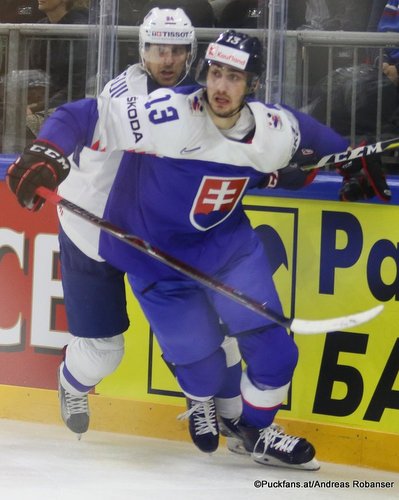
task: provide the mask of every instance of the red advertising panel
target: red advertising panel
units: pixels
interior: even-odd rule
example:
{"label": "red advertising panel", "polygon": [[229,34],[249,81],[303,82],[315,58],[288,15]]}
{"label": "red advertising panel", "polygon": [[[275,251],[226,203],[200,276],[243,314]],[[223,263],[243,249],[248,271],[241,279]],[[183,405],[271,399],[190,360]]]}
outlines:
{"label": "red advertising panel", "polygon": [[55,208],[47,204],[37,213],[31,213],[19,206],[4,182],[0,182],[0,384],[23,386],[52,389],[56,388],[56,370],[62,356],[62,347],[67,343],[69,336],[67,329],[59,267],[59,257],[57,233],[58,222]]}

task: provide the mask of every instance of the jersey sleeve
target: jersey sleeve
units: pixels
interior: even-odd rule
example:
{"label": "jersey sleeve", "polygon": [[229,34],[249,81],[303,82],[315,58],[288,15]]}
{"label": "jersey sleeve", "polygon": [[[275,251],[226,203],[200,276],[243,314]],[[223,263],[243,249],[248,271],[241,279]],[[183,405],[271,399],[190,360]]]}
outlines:
{"label": "jersey sleeve", "polygon": [[312,161],[316,158],[319,159],[326,155],[344,151],[349,147],[349,141],[329,127],[322,124],[308,114],[283,106],[284,109],[293,114],[297,121],[300,133],[300,138],[297,151],[307,150],[313,154]]}
{"label": "jersey sleeve", "polygon": [[153,154],[161,156],[175,156],[180,144],[190,136],[186,121],[187,109],[185,97],[177,94],[172,90],[162,88],[146,96],[142,95],[134,96],[130,95],[112,99],[107,99],[100,96],[98,100],[99,118],[99,132],[100,148],[108,151],[117,150]]}
{"label": "jersey sleeve", "polygon": [[311,183],[317,173],[317,169],[309,170],[301,169],[307,165],[315,165],[323,156],[344,151],[349,147],[349,141],[337,133],[332,129],[322,124],[307,114],[297,111],[285,106],[281,106],[287,115],[291,116],[292,130],[294,140],[291,159],[285,167],[273,173],[272,177],[268,176],[260,183],[259,187],[274,188],[281,188],[291,190],[299,189]]}
{"label": "jersey sleeve", "polygon": [[84,99],[74,102],[65,104],[54,111],[47,119],[44,123],[38,135],[38,138],[54,144],[61,148],[67,157],[74,152],[77,147],[90,146],[92,142],[93,134],[98,120],[97,103],[96,99]]}
{"label": "jersey sleeve", "polygon": [[148,117],[145,106],[147,99],[145,96],[129,96],[112,99],[108,99],[101,95],[98,99],[99,121],[99,131],[100,149],[110,150],[146,151],[151,148],[151,140],[149,128]]}

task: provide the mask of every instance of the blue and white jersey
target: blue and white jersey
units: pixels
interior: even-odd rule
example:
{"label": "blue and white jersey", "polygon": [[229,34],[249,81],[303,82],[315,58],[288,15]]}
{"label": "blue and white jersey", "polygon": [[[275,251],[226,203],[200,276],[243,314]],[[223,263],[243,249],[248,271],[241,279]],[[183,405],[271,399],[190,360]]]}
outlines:
{"label": "blue and white jersey", "polygon": [[[242,198],[248,189],[256,187],[266,175],[286,167],[301,143],[301,131],[297,118],[288,110],[254,101],[249,102],[241,113],[242,117],[253,120],[255,127],[254,135],[249,143],[228,139],[215,125],[208,112],[203,88],[190,92],[188,88],[177,90],[160,89],[145,97],[128,96],[121,99],[99,101],[100,149],[106,151],[118,149],[128,150],[132,153],[124,157],[119,169],[105,209],[105,218],[183,261],[213,275],[239,255],[243,255],[254,237],[252,229],[241,205]],[[149,282],[173,276],[173,271],[104,233],[100,240],[100,253],[109,263]],[[323,131],[325,140],[336,139],[336,134],[320,125],[319,132]],[[345,149],[346,141],[339,141],[339,147]]]}
{"label": "blue and white jersey", "polygon": [[191,93],[189,87],[182,90],[170,89],[160,89],[147,96],[130,96],[112,100],[99,98],[99,149],[107,151],[125,150],[184,160],[193,159],[204,162],[214,162],[232,165],[240,172],[240,167],[250,167],[263,174],[273,172],[286,166],[299,146],[300,134],[297,119],[289,112],[277,107],[267,106],[255,100],[247,104],[256,125],[255,132],[250,144],[231,140],[225,137],[216,126],[207,112],[203,87]]}
{"label": "blue and white jersey", "polygon": [[[73,155],[69,158],[71,163],[71,172],[59,188],[59,192],[62,196],[94,213],[99,216],[103,215],[105,205],[120,162],[123,154],[120,150],[109,155],[99,155],[93,150],[86,147],[77,160]],[[94,226],[83,221],[70,212],[58,209],[58,215],[63,229],[70,239],[86,254],[93,259],[102,260],[98,255],[99,229]],[[120,97],[126,94],[147,94],[147,87],[148,75],[139,63],[130,67],[114,79],[107,83],[101,94],[103,99],[109,99],[115,97]],[[98,140],[98,132],[96,128],[88,146],[95,146]]]}
{"label": "blue and white jersey", "polygon": [[[256,128],[250,142],[246,143],[226,138],[215,125],[207,112],[203,87],[177,89],[160,89],[147,96],[127,96],[113,99],[83,100],[60,107],[47,121],[39,137],[56,143],[68,153],[79,143],[91,144],[87,137],[96,128],[97,148],[83,147],[81,157],[90,159],[91,166],[96,163],[104,170],[109,169],[109,159],[127,150],[113,174],[114,181],[110,191],[104,198],[104,217],[127,232],[135,234],[174,256],[208,273],[215,274],[245,250],[255,236],[241,205],[242,198],[248,189],[258,186],[264,179],[266,174],[280,170],[286,166],[298,148],[312,148],[321,156],[347,148],[347,141],[332,130],[305,114],[254,101],[248,102],[241,114],[240,120],[252,120]],[[102,234],[99,247],[100,255],[113,265],[138,277],[149,283],[170,276],[171,270],[113,237]],[[88,208],[90,203],[95,203],[102,178],[96,171],[98,185],[87,182],[82,194],[83,206]],[[82,232],[76,234],[81,249],[87,234]]]}
{"label": "blue and white jersey", "polygon": [[[69,158],[71,163],[71,171],[68,177],[59,188],[59,192],[62,196],[94,213],[99,216],[103,215],[105,205],[118,168],[123,155],[121,151],[112,152],[108,155],[97,154],[96,148],[98,143],[99,134],[97,125],[92,123],[93,132],[91,137],[87,138],[84,145],[88,146],[77,156],[73,155]],[[150,78],[140,63],[129,67],[121,74],[106,84],[101,94],[101,99],[106,100],[114,98],[119,98],[125,95],[146,95],[153,90],[158,87],[155,81]],[[102,260],[98,254],[99,229],[94,226],[83,221],[71,213],[62,210],[58,210],[59,219],[64,231],[79,249],[93,259]],[[191,84],[192,80],[187,76],[180,84]]]}

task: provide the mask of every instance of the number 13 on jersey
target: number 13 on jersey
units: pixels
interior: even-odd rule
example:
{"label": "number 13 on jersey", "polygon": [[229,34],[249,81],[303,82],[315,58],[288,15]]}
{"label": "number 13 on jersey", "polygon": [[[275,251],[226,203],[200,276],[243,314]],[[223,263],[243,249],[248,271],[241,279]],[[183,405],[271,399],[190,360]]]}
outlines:
{"label": "number 13 on jersey", "polygon": [[177,110],[171,106],[164,106],[166,107],[156,106],[160,103],[166,102],[170,100],[171,96],[170,94],[165,95],[165,96],[151,100],[145,103],[145,109],[152,109],[149,113],[149,119],[152,123],[157,124],[177,120],[179,117]]}

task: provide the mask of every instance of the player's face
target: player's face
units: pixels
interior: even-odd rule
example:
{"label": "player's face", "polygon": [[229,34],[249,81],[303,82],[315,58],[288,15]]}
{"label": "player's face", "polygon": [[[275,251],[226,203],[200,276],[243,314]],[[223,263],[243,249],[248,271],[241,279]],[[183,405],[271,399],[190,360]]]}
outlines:
{"label": "player's face", "polygon": [[247,73],[228,66],[224,66],[217,64],[211,64],[208,69],[206,86],[208,102],[212,112],[219,118],[230,118],[240,109],[242,102],[246,94],[247,86]]}
{"label": "player's face", "polygon": [[183,45],[152,44],[145,48],[144,59],[146,67],[155,81],[161,86],[168,87],[176,85],[185,71],[186,62],[189,54],[187,47]]}

